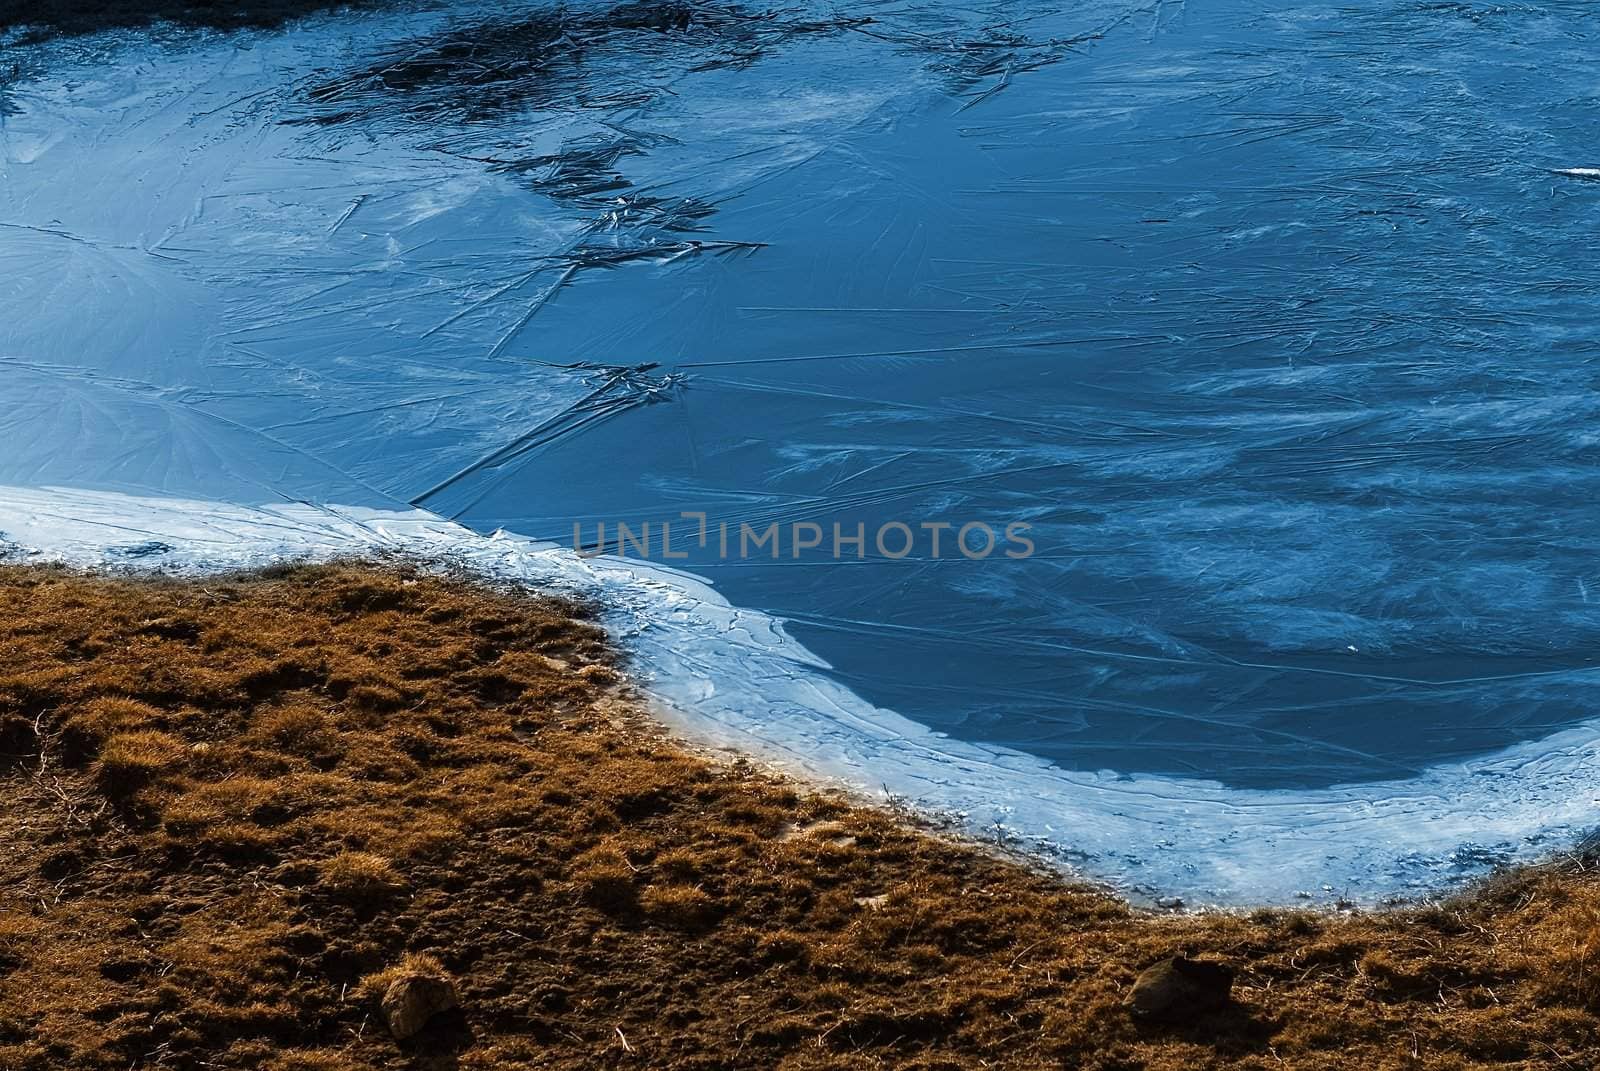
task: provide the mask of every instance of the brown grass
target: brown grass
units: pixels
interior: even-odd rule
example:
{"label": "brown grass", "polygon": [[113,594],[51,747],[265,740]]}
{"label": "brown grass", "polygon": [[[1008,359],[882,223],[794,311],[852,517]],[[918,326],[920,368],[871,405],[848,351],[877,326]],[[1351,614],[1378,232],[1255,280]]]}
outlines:
{"label": "brown grass", "polygon": [[[37,568],[0,571],[0,1071],[154,1068],[650,1068],[1595,1068],[1600,1050],[1600,882],[1576,863],[1519,872],[1441,907],[1339,917],[1267,910],[1248,915],[1161,916],[913,829],[889,814],[802,789],[743,764],[716,766],[662,739],[629,703],[604,636],[576,606],[393,570],[339,565],[188,583],[99,578]],[[1140,968],[1178,951],[1224,960],[1238,968],[1235,1006],[1186,1026],[1134,1023],[1121,1004]],[[376,1009],[387,981],[418,966],[453,974],[464,1004],[402,1047],[387,1038]]]}

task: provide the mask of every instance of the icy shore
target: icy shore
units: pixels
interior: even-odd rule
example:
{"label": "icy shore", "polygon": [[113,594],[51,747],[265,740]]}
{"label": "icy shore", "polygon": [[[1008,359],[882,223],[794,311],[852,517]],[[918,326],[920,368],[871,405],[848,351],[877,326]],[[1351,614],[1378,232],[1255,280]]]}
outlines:
{"label": "icy shore", "polygon": [[1425,893],[1504,864],[1560,851],[1600,817],[1593,772],[1600,764],[1600,738],[1591,724],[1471,762],[1435,767],[1416,779],[1303,792],[1246,791],[1182,779],[1068,772],[1021,753],[958,742],[863,701],[827,677],[825,666],[765,614],[736,608],[690,575],[619,559],[582,557],[568,549],[503,533],[483,536],[427,513],[294,505],[246,507],[57,489],[0,488],[0,525],[9,559],[193,574],[259,566],[281,561],[397,552],[471,571],[480,576],[590,597],[609,607],[608,625],[635,661],[635,672],[672,726],[690,739],[760,755],[811,776],[839,780],[867,793],[886,793],[928,811],[956,816],[974,836],[1004,837],[1131,895],[1230,905],[1379,900]]}

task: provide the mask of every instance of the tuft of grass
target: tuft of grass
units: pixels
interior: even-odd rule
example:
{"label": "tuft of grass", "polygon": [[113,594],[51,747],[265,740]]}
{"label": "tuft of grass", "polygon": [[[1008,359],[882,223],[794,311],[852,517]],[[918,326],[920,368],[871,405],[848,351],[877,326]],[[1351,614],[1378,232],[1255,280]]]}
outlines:
{"label": "tuft of grass", "polygon": [[163,724],[163,713],[148,704],[122,696],[98,696],[60,715],[61,735],[71,761],[83,761],[97,755],[110,737],[123,730],[152,728]]}
{"label": "tuft of grass", "polygon": [[404,879],[389,860],[372,853],[356,851],[345,851],[323,862],[319,868],[321,885],[339,898],[356,901],[382,900],[406,887]]}
{"label": "tuft of grass", "polygon": [[267,711],[252,721],[250,738],[261,745],[312,760],[335,761],[340,755],[339,735],[328,712],[310,705],[293,705]]}
{"label": "tuft of grass", "polygon": [[709,928],[722,915],[722,909],[713,897],[700,888],[692,886],[649,886],[640,897],[642,908],[651,918],[670,928],[692,930]]}
{"label": "tuft of grass", "polygon": [[611,844],[601,844],[591,849],[572,862],[571,879],[584,903],[611,914],[629,913],[637,909],[639,888],[639,871]]}
{"label": "tuft of grass", "polygon": [[152,783],[179,772],[188,756],[189,748],[183,740],[168,733],[155,730],[135,730],[113,734],[106,740],[94,769],[96,784],[106,795],[114,799],[123,799]]}

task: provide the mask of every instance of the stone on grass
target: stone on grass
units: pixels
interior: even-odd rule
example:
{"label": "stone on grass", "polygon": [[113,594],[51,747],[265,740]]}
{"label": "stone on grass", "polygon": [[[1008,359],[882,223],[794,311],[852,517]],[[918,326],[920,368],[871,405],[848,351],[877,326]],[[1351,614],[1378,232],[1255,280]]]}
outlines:
{"label": "stone on grass", "polygon": [[1137,979],[1126,1003],[1133,1017],[1144,1020],[1173,1023],[1182,1022],[1226,1006],[1229,1000],[1234,971],[1225,964],[1174,956],[1147,968]]}
{"label": "stone on grass", "polygon": [[406,1040],[418,1034],[434,1016],[458,1006],[459,1000],[455,985],[449,978],[437,974],[409,973],[391,983],[382,999],[381,1008],[393,1036],[398,1040]]}

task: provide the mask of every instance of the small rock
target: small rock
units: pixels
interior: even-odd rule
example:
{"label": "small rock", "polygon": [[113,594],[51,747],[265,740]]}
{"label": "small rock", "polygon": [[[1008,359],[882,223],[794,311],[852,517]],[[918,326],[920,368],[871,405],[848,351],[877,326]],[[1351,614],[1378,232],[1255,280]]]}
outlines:
{"label": "small rock", "polygon": [[453,982],[447,978],[435,975],[415,973],[400,977],[390,985],[381,1002],[381,1008],[393,1036],[398,1040],[406,1040],[419,1033],[433,1016],[458,1006],[459,998]]}
{"label": "small rock", "polygon": [[1228,1004],[1234,971],[1225,964],[1176,956],[1157,963],[1144,971],[1137,979],[1127,1001],[1128,1008],[1136,1018],[1153,1021],[1180,1022],[1221,1008]]}

